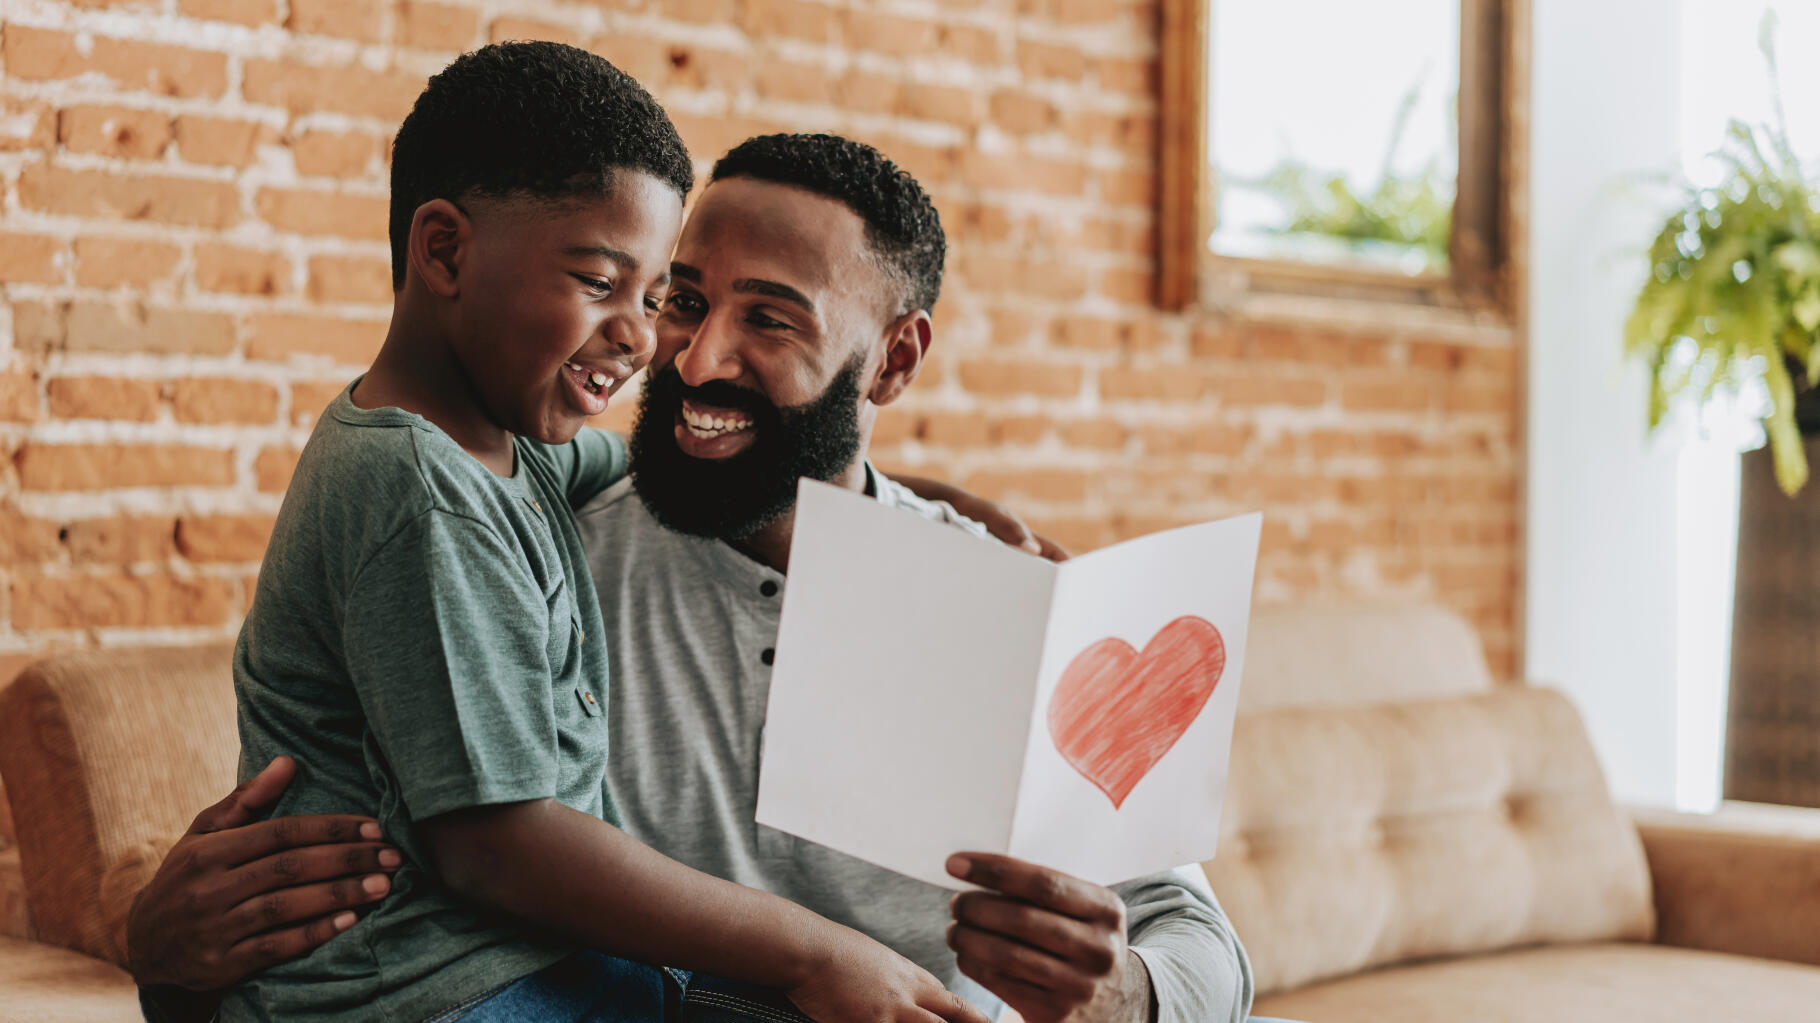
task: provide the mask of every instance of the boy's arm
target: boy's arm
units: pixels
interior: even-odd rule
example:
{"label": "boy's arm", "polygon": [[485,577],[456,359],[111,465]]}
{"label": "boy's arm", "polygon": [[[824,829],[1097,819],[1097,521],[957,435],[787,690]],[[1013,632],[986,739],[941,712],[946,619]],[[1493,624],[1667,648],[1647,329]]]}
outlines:
{"label": "boy's arm", "polygon": [[557,460],[571,509],[578,509],[603,490],[617,482],[627,474],[629,463],[627,441],[619,434],[585,425],[573,441],[565,445],[547,448]]}
{"label": "boy's arm", "polygon": [[1060,545],[1034,532],[1014,513],[1004,506],[951,484],[928,478],[890,474],[891,479],[925,500],[945,502],[963,516],[982,523],[993,536],[1009,546],[1017,547],[1048,560],[1060,562],[1069,559],[1069,552]]}

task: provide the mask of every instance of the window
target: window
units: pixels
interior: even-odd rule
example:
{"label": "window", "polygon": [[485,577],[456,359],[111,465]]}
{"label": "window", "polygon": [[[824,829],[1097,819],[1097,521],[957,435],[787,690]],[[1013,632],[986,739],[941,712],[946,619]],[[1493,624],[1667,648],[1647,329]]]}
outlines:
{"label": "window", "polygon": [[1340,4],[1325,0],[1164,0],[1161,300],[1165,305],[1224,304],[1238,294],[1281,293],[1480,310],[1505,308],[1508,298],[1508,179],[1514,153],[1511,98],[1519,54],[1513,47],[1524,0],[1383,0],[1368,4]]}

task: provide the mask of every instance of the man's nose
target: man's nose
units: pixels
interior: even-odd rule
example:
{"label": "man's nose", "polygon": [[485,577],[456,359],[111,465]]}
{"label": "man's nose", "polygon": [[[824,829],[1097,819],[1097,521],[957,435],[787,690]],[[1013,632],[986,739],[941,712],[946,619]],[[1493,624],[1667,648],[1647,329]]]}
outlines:
{"label": "man's nose", "polygon": [[711,380],[730,380],[738,378],[743,372],[743,367],[738,357],[736,332],[726,328],[721,317],[711,313],[701,321],[691,338],[676,357],[675,365],[683,381],[690,386],[699,386]]}

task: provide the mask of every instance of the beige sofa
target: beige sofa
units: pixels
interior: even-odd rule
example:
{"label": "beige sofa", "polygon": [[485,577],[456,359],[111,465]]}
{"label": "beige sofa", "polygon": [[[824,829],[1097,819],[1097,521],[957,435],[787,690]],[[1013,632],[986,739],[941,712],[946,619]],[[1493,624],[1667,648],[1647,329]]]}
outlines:
{"label": "beige sofa", "polygon": [[[1713,817],[1626,814],[1611,804],[1582,726],[1567,700],[1542,688],[1492,685],[1470,628],[1437,609],[1352,606],[1262,610],[1253,623],[1220,854],[1207,871],[1254,959],[1261,1014],[1316,1021],[1820,1020],[1820,812],[1738,806]],[[225,648],[72,653],[36,664],[0,695],[0,773],[12,804],[12,834],[0,826],[0,1023],[137,1019],[130,982],[120,968],[120,929],[130,898],[195,811],[230,787],[236,746]]]}

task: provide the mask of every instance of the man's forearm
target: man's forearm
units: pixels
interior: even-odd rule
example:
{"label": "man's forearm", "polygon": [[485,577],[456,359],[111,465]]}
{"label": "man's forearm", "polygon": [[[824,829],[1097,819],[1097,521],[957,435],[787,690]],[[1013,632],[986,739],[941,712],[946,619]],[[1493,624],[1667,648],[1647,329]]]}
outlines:
{"label": "man's forearm", "polygon": [[649,963],[669,965],[775,987],[795,987],[814,971],[834,925],[786,900],[707,875],[671,860],[612,826],[549,799],[456,812],[421,825],[446,884],[483,905],[548,928],[604,953]]}
{"label": "man's forearm", "polygon": [[1252,999],[1252,981],[1249,961],[1229,920],[1225,917],[1198,866],[1117,886],[1130,912],[1129,942],[1136,955],[1144,962],[1156,1023],[1242,1023],[1248,1017]]}

